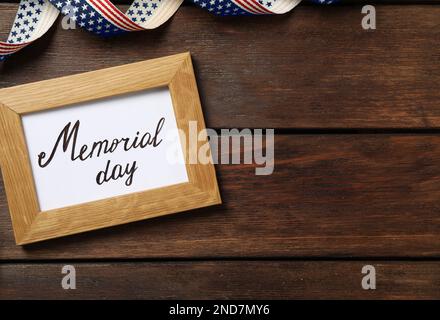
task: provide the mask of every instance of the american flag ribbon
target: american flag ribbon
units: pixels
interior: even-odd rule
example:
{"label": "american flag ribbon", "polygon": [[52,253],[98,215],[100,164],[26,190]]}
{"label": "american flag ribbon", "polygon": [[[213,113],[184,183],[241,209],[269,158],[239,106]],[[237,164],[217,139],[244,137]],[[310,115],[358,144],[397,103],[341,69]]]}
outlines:
{"label": "american flag ribbon", "polygon": [[[103,36],[109,36],[129,32],[153,29],[168,21],[185,0],[135,0],[124,14],[109,0],[21,0],[12,28],[6,41],[0,41],[0,61],[4,60],[9,56],[29,45],[45,34],[55,22],[60,12],[76,25],[90,32]],[[189,0],[196,5],[214,14],[222,16],[232,16],[278,14],[289,12],[303,0]],[[338,0],[311,0],[321,4],[332,4]]]}

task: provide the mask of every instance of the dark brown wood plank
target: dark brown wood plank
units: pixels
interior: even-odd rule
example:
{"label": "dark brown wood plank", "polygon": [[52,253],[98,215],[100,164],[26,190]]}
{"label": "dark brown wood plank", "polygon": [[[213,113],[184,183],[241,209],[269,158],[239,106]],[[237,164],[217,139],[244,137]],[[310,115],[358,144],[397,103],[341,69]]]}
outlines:
{"label": "dark brown wood plank", "polygon": [[[75,264],[77,278],[77,289],[65,291],[61,288],[62,264],[8,264],[0,265],[0,299],[170,299],[329,299],[440,299],[440,262],[374,262],[362,261],[352,262],[256,261],[216,261],[207,262],[100,263],[96,264],[85,263]],[[377,279],[376,290],[363,290],[361,286],[362,267],[367,264],[375,266]]]}
{"label": "dark brown wood plank", "polygon": [[254,165],[218,165],[217,169],[223,205],[155,219],[21,247],[15,246],[3,186],[0,187],[0,259],[64,259],[182,257],[300,257],[309,256],[348,257],[352,256],[373,257],[440,257],[440,135],[278,135],[275,140],[275,172],[269,176],[255,176]]}
{"label": "dark brown wood plank", "polygon": [[[190,50],[193,55],[208,126],[217,127],[335,128],[340,127],[365,128],[379,127],[388,128],[438,128],[440,124],[439,100],[440,65],[437,47],[440,40],[440,5],[377,5],[378,29],[372,33],[361,29],[361,5],[349,6],[301,6],[285,16],[237,18],[219,18],[191,6],[181,8],[170,22],[156,30],[107,39],[102,39],[81,30],[65,31],[58,24],[44,38],[0,66],[0,87],[4,87],[97,69]],[[14,4],[2,4],[0,12],[0,31],[7,32],[16,8]]]}

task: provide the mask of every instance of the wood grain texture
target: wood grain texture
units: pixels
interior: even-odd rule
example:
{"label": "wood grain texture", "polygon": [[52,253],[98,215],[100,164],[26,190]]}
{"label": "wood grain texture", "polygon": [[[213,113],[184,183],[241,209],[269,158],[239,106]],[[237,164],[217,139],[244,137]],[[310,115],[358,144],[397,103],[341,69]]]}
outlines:
{"label": "wood grain texture", "polygon": [[275,172],[269,176],[255,176],[255,167],[251,165],[218,165],[217,170],[223,205],[189,212],[185,214],[155,219],[22,247],[15,247],[3,187],[0,192],[0,259],[61,259],[190,257],[318,257],[322,256],[341,257],[361,256],[368,257],[440,257],[440,168],[438,164],[440,157],[440,137],[436,135],[277,135],[275,141]]}
{"label": "wood grain texture", "polygon": [[[16,298],[25,299],[157,299],[336,299],[440,299],[440,262],[373,262],[369,261],[341,262],[320,261],[316,262],[292,261],[214,261],[203,262],[76,263],[77,290],[65,290],[61,288],[62,264],[8,264],[0,265],[0,299]],[[363,290],[361,286],[362,267],[367,264],[375,265],[377,278],[376,290]]]}
{"label": "wood grain texture", "polygon": [[28,232],[35,220],[39,209],[39,205],[30,162],[30,158],[28,153],[21,119],[19,115],[8,107],[0,102],[0,160],[1,170],[10,211],[12,224],[14,227],[14,234],[17,241],[22,238],[24,234]]}
{"label": "wood grain texture", "polygon": [[0,102],[20,115],[52,109],[89,101],[135,92],[147,89],[168,86],[185,59],[190,59],[190,54],[186,52],[170,56],[153,59],[131,64],[63,77],[0,89]]}
{"label": "wood grain texture", "polygon": [[[101,39],[81,30],[65,31],[58,25],[31,47],[24,50],[1,65],[0,87],[4,87],[123,64],[190,50],[193,56],[207,124],[211,127],[343,128],[438,128],[440,124],[439,100],[440,58],[437,48],[440,40],[440,6],[433,5],[395,6],[377,5],[378,29],[372,33],[361,29],[361,6],[330,6],[301,6],[289,14],[275,17],[219,18],[191,6],[181,8],[170,22],[156,30],[127,35],[110,39]],[[16,8],[11,4],[1,4],[0,17],[0,30],[8,30]]]}

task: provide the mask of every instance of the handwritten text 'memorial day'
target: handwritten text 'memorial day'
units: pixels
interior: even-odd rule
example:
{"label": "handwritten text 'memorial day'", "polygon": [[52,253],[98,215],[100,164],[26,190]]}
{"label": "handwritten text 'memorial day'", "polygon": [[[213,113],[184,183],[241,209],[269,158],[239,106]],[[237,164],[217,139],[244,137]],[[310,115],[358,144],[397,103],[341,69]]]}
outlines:
{"label": "handwritten text 'memorial day'", "polygon": [[[78,148],[77,141],[81,122],[77,120],[74,125],[70,122],[62,129],[52,149],[48,158],[46,152],[39,153],[38,158],[38,165],[42,168],[47,167],[52,161],[60,148],[65,154],[70,149],[70,161],[78,161],[76,160],[84,161],[94,158],[98,158],[104,154],[110,154],[121,150],[127,152],[133,149],[143,149],[149,146],[154,147],[158,147],[163,140],[158,138],[166,119],[162,118],[158,121],[154,135],[148,131],[142,134],[138,131],[134,137],[129,137],[109,139],[105,139],[94,142],[90,145],[85,144]],[[96,182],[99,186],[106,182],[126,177],[125,185],[130,186],[133,181],[134,174],[138,168],[136,160],[124,166],[120,164],[112,165],[111,160],[107,160],[105,169],[99,172],[96,177]]]}

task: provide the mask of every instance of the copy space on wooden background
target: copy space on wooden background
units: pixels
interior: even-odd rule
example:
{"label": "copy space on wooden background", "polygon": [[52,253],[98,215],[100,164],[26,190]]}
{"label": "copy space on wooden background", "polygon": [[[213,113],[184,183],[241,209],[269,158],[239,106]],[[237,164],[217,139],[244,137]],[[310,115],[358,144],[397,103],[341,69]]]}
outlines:
{"label": "copy space on wooden background", "polygon": [[[361,1],[352,0],[350,5],[326,7],[301,5],[290,14],[278,17],[218,18],[191,6],[182,7],[171,21],[157,30],[104,40],[80,30],[64,31],[59,26],[42,39],[1,66],[0,86],[4,87],[143,60],[191,50],[207,126],[217,128],[276,128],[274,175],[254,176],[255,168],[248,165],[218,165],[217,170],[224,205],[51,241],[22,248],[15,246],[3,186],[0,193],[0,297],[97,298],[101,297],[144,298],[400,298],[440,298],[440,135],[439,89],[440,69],[438,48],[440,36],[440,2],[432,0],[422,4],[417,1],[375,1],[377,13],[377,31],[366,31],[361,28]],[[60,288],[61,265],[70,262],[78,269],[78,290],[66,292]],[[361,269],[364,264],[375,264],[378,278],[376,292],[361,289]],[[8,30],[17,5],[3,2],[0,6],[0,31]]]}

